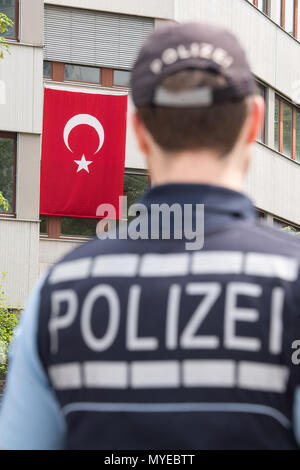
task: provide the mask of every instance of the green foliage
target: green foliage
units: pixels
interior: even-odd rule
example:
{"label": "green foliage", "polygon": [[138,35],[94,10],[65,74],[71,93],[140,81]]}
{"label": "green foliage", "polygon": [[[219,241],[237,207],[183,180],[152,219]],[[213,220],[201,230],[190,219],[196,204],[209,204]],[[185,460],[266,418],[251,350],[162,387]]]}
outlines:
{"label": "green foliage", "polygon": [[[2,35],[10,28],[14,25],[14,22],[10,19],[3,13],[0,13],[0,34]],[[4,36],[0,36],[0,59],[4,59],[4,51],[9,52],[9,45],[6,41]]]}
{"label": "green foliage", "polygon": [[13,194],[13,179],[14,157],[14,143],[13,139],[9,138],[0,138],[0,191],[1,189],[0,198],[0,212],[12,210]]}
{"label": "green foliage", "polygon": [[[4,34],[7,30],[13,26],[13,21],[7,17],[4,13],[0,13],[0,35]],[[8,52],[9,50],[9,46],[5,40],[4,36],[0,36],[0,59],[4,58],[4,51]],[[9,209],[9,204],[8,200],[4,197],[2,192],[0,190],[0,212],[4,210],[6,213]],[[1,160],[3,156],[1,152],[0,152]]]}
{"label": "green foliage", "polygon": [[2,208],[6,213],[8,210],[8,201],[3,195],[1,191],[0,192],[0,213]]}
{"label": "green foliage", "polygon": [[300,232],[297,232],[295,228],[290,226],[287,226],[283,228],[283,232],[284,231],[295,234],[296,235],[300,236]]}
{"label": "green foliage", "polygon": [[[4,14],[0,12],[0,34],[4,34],[7,30],[13,26],[14,22],[10,19]],[[9,52],[9,46],[5,39],[5,37],[1,36],[0,37],[0,59],[4,59],[4,51]]]}
{"label": "green foliage", "polygon": [[8,362],[7,358],[9,346],[15,329],[18,323],[19,318],[17,314],[10,312],[7,306],[7,301],[5,297],[3,288],[2,286],[5,275],[3,273],[1,277],[0,288],[0,378],[5,377],[7,370]]}

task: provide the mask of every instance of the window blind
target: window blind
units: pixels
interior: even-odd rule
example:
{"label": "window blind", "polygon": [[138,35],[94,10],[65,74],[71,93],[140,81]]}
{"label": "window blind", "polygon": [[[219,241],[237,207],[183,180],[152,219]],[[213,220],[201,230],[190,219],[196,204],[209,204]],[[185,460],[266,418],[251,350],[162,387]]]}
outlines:
{"label": "window blind", "polygon": [[149,18],[69,8],[46,5],[45,9],[44,48],[44,59],[50,61],[117,68],[122,69],[131,69],[142,44],[154,27],[154,20]]}

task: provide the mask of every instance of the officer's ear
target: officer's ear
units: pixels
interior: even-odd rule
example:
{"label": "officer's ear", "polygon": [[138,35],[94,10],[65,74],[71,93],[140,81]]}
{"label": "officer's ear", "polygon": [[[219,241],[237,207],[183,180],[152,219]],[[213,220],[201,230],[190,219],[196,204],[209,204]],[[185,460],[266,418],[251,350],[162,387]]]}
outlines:
{"label": "officer's ear", "polygon": [[265,109],[265,103],[262,97],[256,95],[251,98],[251,102],[249,103],[250,111],[248,129],[247,144],[253,143],[259,136],[261,132],[264,123]]}
{"label": "officer's ear", "polygon": [[132,119],[132,123],[134,131],[140,151],[145,155],[149,155],[150,151],[150,137],[149,133],[145,127],[143,123],[136,112],[133,112],[131,119]]}

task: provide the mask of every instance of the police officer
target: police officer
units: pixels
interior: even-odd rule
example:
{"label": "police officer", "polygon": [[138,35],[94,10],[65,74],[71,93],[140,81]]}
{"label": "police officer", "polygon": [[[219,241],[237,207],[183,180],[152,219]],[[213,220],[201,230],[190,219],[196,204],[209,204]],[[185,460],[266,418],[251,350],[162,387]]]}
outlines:
{"label": "police officer", "polygon": [[[298,333],[300,329],[299,246],[298,238],[256,222],[254,205],[241,191],[250,161],[251,146],[259,133],[263,118],[263,102],[255,94],[255,83],[243,50],[235,37],[226,29],[195,23],[181,24],[169,23],[154,31],[142,48],[132,74],[133,99],[136,106],[133,122],[139,145],[147,159],[153,187],[139,202],[139,225],[133,220],[128,230],[116,239],[94,240],[81,246],[55,265],[36,288],[24,314],[14,343],[7,387],[0,418],[0,447],[11,449],[296,449],[300,440]],[[161,214],[158,225],[153,222],[153,209]],[[164,225],[168,208],[171,220]],[[199,224],[204,204],[204,222]]]}

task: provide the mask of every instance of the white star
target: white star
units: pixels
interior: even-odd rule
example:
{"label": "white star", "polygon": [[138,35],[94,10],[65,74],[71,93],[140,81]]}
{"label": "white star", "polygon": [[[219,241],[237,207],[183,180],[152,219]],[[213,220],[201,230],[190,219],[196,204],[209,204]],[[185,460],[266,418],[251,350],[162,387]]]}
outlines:
{"label": "white star", "polygon": [[79,161],[74,161],[78,166],[77,173],[81,171],[82,170],[84,170],[89,173],[89,169],[88,166],[93,162],[91,161],[87,161],[85,157],[85,155],[83,155],[81,160]]}

